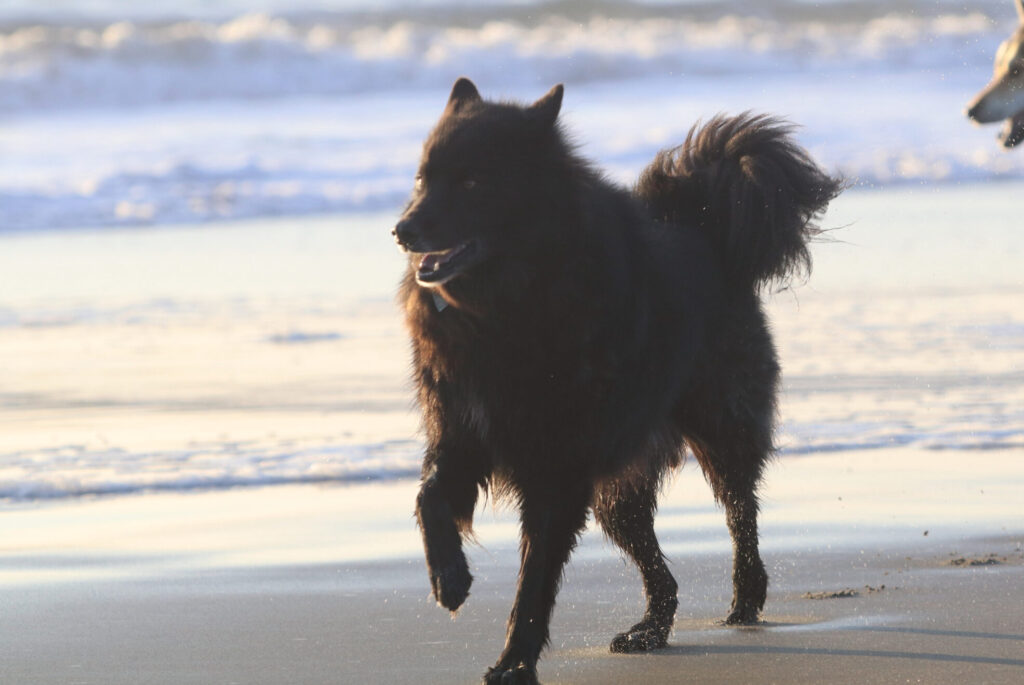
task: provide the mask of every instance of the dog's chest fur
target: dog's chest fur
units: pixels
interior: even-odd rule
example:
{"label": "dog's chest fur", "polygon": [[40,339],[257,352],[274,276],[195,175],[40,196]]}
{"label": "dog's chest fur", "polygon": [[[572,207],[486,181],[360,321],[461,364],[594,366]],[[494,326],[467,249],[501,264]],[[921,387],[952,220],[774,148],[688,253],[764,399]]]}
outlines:
{"label": "dog's chest fur", "polygon": [[633,345],[609,344],[608,333],[578,325],[546,305],[551,302],[542,300],[501,317],[479,317],[461,310],[457,303],[441,308],[435,303],[434,292],[415,287],[407,291],[406,314],[413,341],[415,376],[428,435],[467,438],[487,452],[494,468],[515,467],[524,459],[561,459],[585,451],[600,451],[614,442],[615,422],[609,419],[614,403],[621,401],[624,378],[635,376],[638,361],[626,352]]}

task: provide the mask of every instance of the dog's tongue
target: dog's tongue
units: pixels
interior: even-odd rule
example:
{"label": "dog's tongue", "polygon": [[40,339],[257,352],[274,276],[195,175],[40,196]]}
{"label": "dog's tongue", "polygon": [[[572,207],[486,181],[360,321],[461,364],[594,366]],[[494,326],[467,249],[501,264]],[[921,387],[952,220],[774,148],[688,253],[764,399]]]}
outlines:
{"label": "dog's tongue", "polygon": [[427,253],[420,261],[418,269],[422,272],[431,272],[436,270],[446,259],[447,255],[444,253]]}
{"label": "dog's tongue", "polygon": [[1007,120],[1000,135],[1000,139],[1005,148],[1012,148],[1024,141],[1024,112],[1020,112],[1012,118]]}
{"label": "dog's tongue", "polygon": [[465,245],[462,245],[445,251],[428,253],[424,254],[419,264],[419,271],[425,273],[436,271],[455,256],[464,250]]}

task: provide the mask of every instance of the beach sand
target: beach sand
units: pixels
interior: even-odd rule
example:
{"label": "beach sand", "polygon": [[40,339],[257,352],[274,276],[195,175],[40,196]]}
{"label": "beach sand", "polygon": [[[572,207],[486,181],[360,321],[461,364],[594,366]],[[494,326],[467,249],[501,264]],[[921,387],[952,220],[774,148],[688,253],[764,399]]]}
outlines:
{"label": "beach sand", "polygon": [[[172,493],[20,507],[6,512],[0,583],[4,620],[0,626],[0,683],[40,683],[474,683],[501,649],[516,574],[515,525],[507,511],[485,508],[477,513],[479,543],[467,549],[476,579],[470,599],[454,621],[431,601],[411,515],[414,481],[344,486],[289,486],[187,494]],[[686,466],[664,497],[658,527],[680,585],[680,608],[669,648],[650,655],[611,655],[606,643],[643,612],[637,573],[593,530],[588,531],[567,572],[540,673],[545,683],[896,683],[1018,683],[1024,676],[1024,621],[1020,592],[1024,578],[1024,533],[1019,514],[1024,465],[1019,453],[992,451],[955,454],[902,449],[789,458],[777,461],[767,476],[762,536],[771,583],[763,624],[743,629],[719,626],[729,600],[729,543],[722,518],[694,465]]]}

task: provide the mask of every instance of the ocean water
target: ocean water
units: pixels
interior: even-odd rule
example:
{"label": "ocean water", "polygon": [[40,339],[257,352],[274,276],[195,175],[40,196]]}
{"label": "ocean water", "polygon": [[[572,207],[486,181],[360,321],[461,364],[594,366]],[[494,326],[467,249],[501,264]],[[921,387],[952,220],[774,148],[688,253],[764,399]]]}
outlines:
{"label": "ocean water", "polygon": [[[404,263],[388,233],[398,211],[232,221],[213,224],[14,234],[0,238],[0,447],[0,506],[37,506],[70,498],[276,485],[348,483],[416,477],[423,448],[408,378],[408,351],[399,309],[391,297]],[[894,447],[928,452],[938,462],[970,463],[981,480],[989,462],[1019,458],[1024,450],[1024,241],[1015,212],[1024,182],[855,190],[838,199],[824,220],[835,239],[814,245],[815,271],[808,283],[765,296],[784,368],[779,441],[781,460],[841,452],[856,456]]]}
{"label": "ocean water", "polygon": [[628,183],[658,148],[677,143],[695,121],[721,111],[768,110],[802,124],[801,140],[826,164],[864,186],[1021,177],[1024,156],[1003,154],[994,141],[995,128],[971,128],[962,115],[963,105],[988,81],[994,49],[1016,24],[1009,0],[859,2],[786,0],[726,2],[368,2],[356,0],[135,2],[112,0],[47,2],[13,0],[0,5],[0,232],[211,221],[238,218],[387,209],[400,203],[409,186],[421,140],[435,119],[456,76],[470,75],[487,95],[530,100],[560,81],[567,86],[564,115],[588,153]]}
{"label": "ocean water", "polygon": [[816,271],[809,284],[768,297],[786,372],[780,445],[782,456],[901,447],[931,450],[938,459],[1017,454],[1024,448],[1024,284],[1017,201],[1024,190],[1024,153],[1003,153],[992,129],[971,127],[962,107],[989,78],[994,49],[1017,22],[1010,1],[770,2],[368,2],[357,0],[128,2],[8,0],[0,10],[0,504],[15,506],[85,496],[412,477],[422,452],[407,377],[407,348],[391,292],[404,264],[387,233],[411,185],[422,139],[437,118],[454,78],[469,74],[487,96],[529,100],[564,81],[563,117],[585,154],[627,184],[659,148],[680,142],[693,122],[721,111],[765,110],[800,123],[798,138],[822,164],[845,175],[851,187],[825,219],[837,239],[815,246]]}

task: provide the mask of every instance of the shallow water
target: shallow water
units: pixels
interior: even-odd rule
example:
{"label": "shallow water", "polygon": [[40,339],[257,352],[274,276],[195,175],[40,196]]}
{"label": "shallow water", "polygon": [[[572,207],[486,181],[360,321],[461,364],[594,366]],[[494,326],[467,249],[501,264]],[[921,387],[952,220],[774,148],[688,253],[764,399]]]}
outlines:
{"label": "shallow water", "polygon": [[[417,473],[421,446],[407,378],[407,344],[392,293],[403,263],[387,232],[398,210],[383,213],[251,221],[194,226],[6,235],[0,237],[0,370],[6,382],[0,396],[0,496],[9,503],[79,496],[410,477]],[[850,191],[835,203],[824,224],[841,228],[814,249],[816,270],[808,283],[767,297],[784,367],[780,444],[783,457],[898,447],[930,450],[937,459],[957,459],[957,452],[1024,448],[1024,315],[1019,306],[1024,287],[1019,270],[1024,242],[1012,218],[1019,183]]]}

